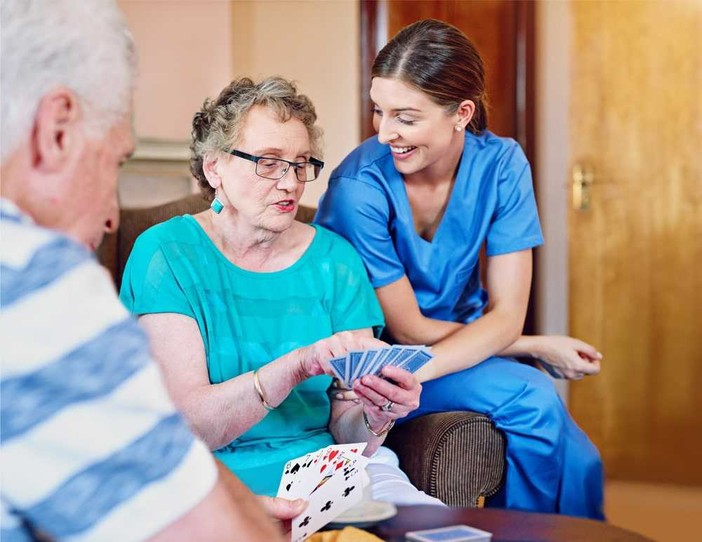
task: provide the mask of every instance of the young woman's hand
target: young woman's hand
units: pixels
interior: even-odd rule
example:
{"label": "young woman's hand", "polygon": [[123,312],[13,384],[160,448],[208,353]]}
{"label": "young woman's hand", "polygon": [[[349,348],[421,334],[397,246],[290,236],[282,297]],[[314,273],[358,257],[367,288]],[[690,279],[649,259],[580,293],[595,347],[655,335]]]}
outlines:
{"label": "young woman's hand", "polygon": [[599,374],[601,368],[600,363],[603,357],[593,346],[578,339],[566,336],[556,336],[536,336],[531,338],[534,342],[531,354],[547,372],[556,378],[578,380],[586,376]]}

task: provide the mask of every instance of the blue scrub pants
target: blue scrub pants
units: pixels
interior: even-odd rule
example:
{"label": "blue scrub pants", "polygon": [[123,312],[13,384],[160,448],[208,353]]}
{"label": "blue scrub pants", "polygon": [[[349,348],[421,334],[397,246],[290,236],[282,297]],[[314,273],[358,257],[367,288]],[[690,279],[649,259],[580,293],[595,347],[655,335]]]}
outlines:
{"label": "blue scrub pants", "polygon": [[539,370],[509,358],[492,357],[471,368],[424,383],[419,407],[403,421],[427,414],[439,412],[467,410],[486,414],[507,437],[506,458],[507,464],[505,485],[500,495],[506,508],[548,513],[557,513],[603,520],[603,469],[598,451],[585,434],[573,421],[550,379]]}

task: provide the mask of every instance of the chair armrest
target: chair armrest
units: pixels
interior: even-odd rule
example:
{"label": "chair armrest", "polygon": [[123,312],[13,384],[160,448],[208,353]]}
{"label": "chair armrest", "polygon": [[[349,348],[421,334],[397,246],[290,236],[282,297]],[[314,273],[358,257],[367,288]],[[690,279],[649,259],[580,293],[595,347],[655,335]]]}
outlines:
{"label": "chair armrest", "polygon": [[400,461],[400,466],[415,486],[450,506],[471,507],[482,506],[484,499],[496,493],[502,485],[505,468],[505,438],[486,415],[463,411],[425,415],[395,427],[388,436],[385,444],[396,452]]}

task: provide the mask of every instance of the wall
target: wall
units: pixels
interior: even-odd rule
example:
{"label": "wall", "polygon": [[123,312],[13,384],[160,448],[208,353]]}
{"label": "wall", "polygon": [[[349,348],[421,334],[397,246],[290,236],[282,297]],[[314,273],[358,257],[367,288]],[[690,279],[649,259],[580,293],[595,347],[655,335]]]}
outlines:
{"label": "wall", "polygon": [[[140,82],[135,98],[135,127],[138,138],[176,141],[170,152],[179,155],[189,136],[191,118],[206,97],[216,95],[234,76],[249,75],[255,78],[277,74],[297,81],[301,91],[309,95],[317,107],[319,122],[325,133],[325,170],[321,178],[308,186],[302,202],[314,206],[325,189],[329,173],[360,140],[359,81],[358,0],[238,0],[118,0],[134,33],[140,55]],[[142,206],[173,198],[182,188],[165,187],[166,175],[159,180],[152,163],[143,166],[137,159],[126,172],[121,196],[125,205]],[[137,155],[147,158],[154,155],[153,146],[141,144]],[[182,175],[173,182],[183,184]]]}
{"label": "wall", "polygon": [[231,3],[223,0],[180,0],[176,1],[142,0],[118,0],[119,7],[124,11],[138,47],[140,64],[140,76],[135,98],[135,129],[140,138],[158,138],[183,141],[189,138],[192,115],[201,105],[205,97],[215,94],[230,80],[232,69],[232,48]]}
{"label": "wall", "polygon": [[250,75],[256,78],[276,74],[297,81],[300,90],[311,98],[316,107],[320,125],[325,131],[325,169],[322,178],[307,186],[303,202],[315,206],[319,197],[325,189],[329,173],[359,141],[360,133],[359,76],[359,9],[357,0],[322,1],[318,0],[274,0],[270,1],[239,1],[232,4],[234,66],[236,75]]}

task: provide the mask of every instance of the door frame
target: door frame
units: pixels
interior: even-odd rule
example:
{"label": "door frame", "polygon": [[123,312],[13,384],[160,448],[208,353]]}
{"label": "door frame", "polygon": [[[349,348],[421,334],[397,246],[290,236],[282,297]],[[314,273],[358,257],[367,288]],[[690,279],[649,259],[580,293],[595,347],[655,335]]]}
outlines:
{"label": "door frame", "polygon": [[[535,277],[536,329],[539,334],[569,335],[569,278],[568,207],[570,200],[570,150],[569,146],[570,60],[572,29],[572,17],[568,2],[538,2],[536,6],[536,57],[538,64],[536,79],[536,130],[539,135],[536,148],[536,154],[540,169],[537,202],[542,218],[542,225],[545,243],[536,253],[536,266],[539,271]],[[568,381],[556,380],[556,386],[567,404],[568,390]]]}

